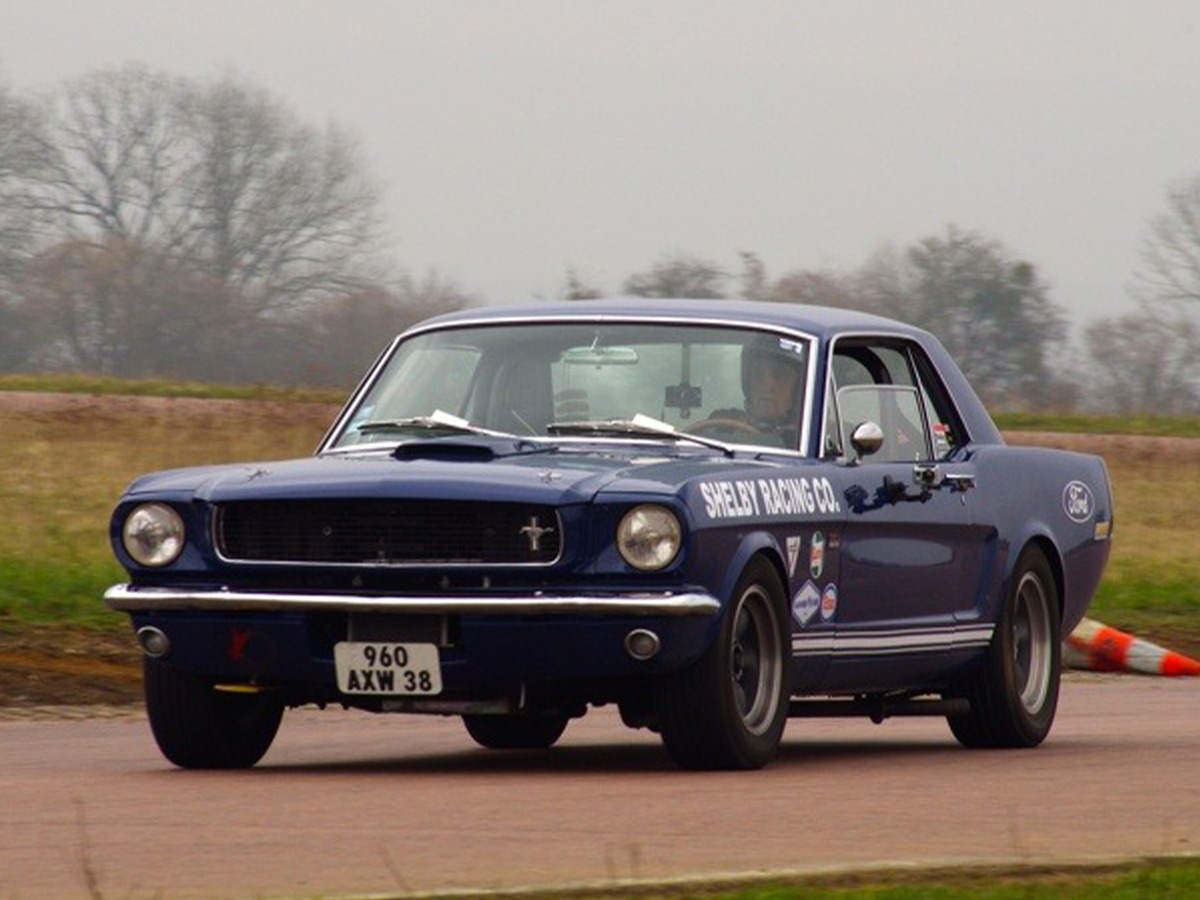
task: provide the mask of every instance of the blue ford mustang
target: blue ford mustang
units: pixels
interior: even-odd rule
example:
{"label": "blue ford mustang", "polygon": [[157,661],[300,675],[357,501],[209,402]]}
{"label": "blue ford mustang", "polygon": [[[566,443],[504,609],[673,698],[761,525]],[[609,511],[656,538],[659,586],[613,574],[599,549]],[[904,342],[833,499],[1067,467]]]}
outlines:
{"label": "blue ford mustang", "polygon": [[400,335],[369,372],[311,459],[166,471],[135,480],[114,509],[110,541],[130,580],[106,592],[108,606],[130,613],[144,657],[146,705],[154,737],[167,759],[182,767],[251,767],[268,750],[286,707],[332,703],[371,711],[461,715],[470,737],[487,748],[546,748],[592,705],[616,704],[626,725],[658,731],[670,756],[684,768],[756,768],[773,758],[789,716],[945,716],[953,735],[967,747],[1030,747],[1046,738],[1056,713],[1062,636],[1081,619],[1097,587],[1110,550],[1114,507],[1104,462],[1079,453],[1008,447],[956,365],[933,336],[895,321],[846,311],[794,305],[629,299],[460,312],[423,323]]}

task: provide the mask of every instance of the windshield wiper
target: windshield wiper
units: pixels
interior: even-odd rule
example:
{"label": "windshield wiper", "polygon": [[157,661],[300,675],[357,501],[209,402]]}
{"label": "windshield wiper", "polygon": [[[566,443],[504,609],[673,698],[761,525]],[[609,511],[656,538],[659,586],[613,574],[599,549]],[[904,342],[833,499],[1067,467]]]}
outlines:
{"label": "windshield wiper", "polygon": [[546,427],[547,432],[558,435],[611,435],[664,438],[679,441],[689,441],[703,446],[722,451],[726,456],[732,457],[734,452],[731,446],[720,441],[680,431],[670,424],[646,415],[638,413],[631,419],[587,420],[549,423]]}
{"label": "windshield wiper", "polygon": [[512,438],[517,436],[506,433],[492,430],[473,425],[467,420],[438,409],[430,415],[404,418],[369,420],[356,426],[356,430],[361,434],[390,430],[421,430],[455,434],[471,434],[491,437]]}

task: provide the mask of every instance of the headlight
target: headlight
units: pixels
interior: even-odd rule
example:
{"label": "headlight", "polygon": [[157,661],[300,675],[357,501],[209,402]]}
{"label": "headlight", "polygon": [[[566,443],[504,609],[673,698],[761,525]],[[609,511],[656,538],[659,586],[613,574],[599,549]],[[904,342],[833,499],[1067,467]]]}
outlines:
{"label": "headlight", "polygon": [[632,509],[622,518],[617,530],[617,546],[622,556],[630,565],[642,570],[658,570],[670,564],[675,558],[680,548],[682,531],[677,517],[667,508],[655,505],[642,505]]}
{"label": "headlight", "polygon": [[168,565],[176,560],[183,550],[185,538],[184,524],[180,516],[169,506],[159,503],[148,503],[135,508],[126,519],[122,531],[123,545],[131,557],[142,566],[159,567]]}

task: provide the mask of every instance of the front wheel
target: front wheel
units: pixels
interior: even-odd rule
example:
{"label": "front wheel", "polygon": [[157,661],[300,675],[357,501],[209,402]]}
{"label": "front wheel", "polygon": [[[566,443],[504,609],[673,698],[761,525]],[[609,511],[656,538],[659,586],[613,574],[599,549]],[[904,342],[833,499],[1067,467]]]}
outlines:
{"label": "front wheel", "polygon": [[216,769],[248,768],[257,763],[268,750],[278,730],[283,715],[283,703],[275,693],[227,693],[216,690],[211,680],[179,671],[161,662],[145,658],[143,665],[145,699],[150,726],[158,747],[168,760],[181,768]]}
{"label": "front wheel", "polygon": [[464,715],[463,722],[469,734],[480,746],[490,749],[545,749],[554,745],[564,732],[568,722],[566,716]]}
{"label": "front wheel", "polygon": [[716,639],[696,663],[684,670],[665,677],[656,687],[657,720],[667,752],[684,769],[751,769],[763,767],[777,752],[787,717],[789,639],[784,588],[774,566],[759,556],[747,565],[736,586],[731,607],[726,611]]}
{"label": "front wheel", "polygon": [[959,743],[972,748],[1024,748],[1039,745],[1047,736],[1055,719],[1061,673],[1060,618],[1056,584],[1049,564],[1041,551],[1030,546],[1019,556],[985,663],[957,693],[970,700],[969,714],[948,717],[949,726]]}

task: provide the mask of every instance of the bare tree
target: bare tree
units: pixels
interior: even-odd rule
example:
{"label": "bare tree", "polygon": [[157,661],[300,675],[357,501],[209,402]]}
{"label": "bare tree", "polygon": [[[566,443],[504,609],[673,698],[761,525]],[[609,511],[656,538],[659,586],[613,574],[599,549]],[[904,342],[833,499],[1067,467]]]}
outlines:
{"label": "bare tree", "polygon": [[872,298],[860,289],[858,276],[825,269],[791,269],[773,280],[768,275],[766,267],[757,254],[743,251],[740,255],[742,263],[741,283],[743,297],[754,300],[836,307],[846,309],[865,309]]}
{"label": "bare tree", "polygon": [[169,374],[194,378],[219,378],[228,371],[223,352],[237,352],[242,335],[236,331],[222,338],[223,347],[212,346],[220,323],[213,321],[213,310],[207,302],[216,286],[209,284],[203,273],[191,272],[166,253],[133,240],[110,236],[100,240],[75,239],[60,242],[32,259],[26,267],[19,310],[31,333],[39,336],[28,349],[41,367],[86,371],[128,377]]}
{"label": "bare tree", "polygon": [[392,289],[377,285],[329,301],[312,316],[310,337],[312,341],[305,358],[304,369],[310,383],[352,385],[364,372],[370,362],[392,338],[420,320],[472,305],[477,301],[452,282],[431,271],[419,280],[406,276]]}
{"label": "bare tree", "polygon": [[1066,338],[1064,319],[1032,264],[1013,257],[998,241],[950,226],[944,235],[925,238],[902,253],[877,256],[858,275],[864,308],[906,320],[936,334],[963,368],[977,390],[990,400],[1014,406],[1039,405],[1058,395],[1051,363],[1054,347]]}
{"label": "bare tree", "polygon": [[905,249],[887,243],[875,250],[861,267],[852,276],[858,301],[855,308],[880,315],[903,318],[911,314],[915,304],[912,298],[919,289]]}
{"label": "bare tree", "polygon": [[76,236],[114,236],[153,245],[203,267],[234,293],[257,298],[257,311],[271,310],[307,298],[312,290],[342,289],[355,282],[354,269],[376,248],[378,192],[365,175],[354,142],[332,125],[322,132],[301,123],[286,106],[263,90],[227,77],[214,83],[188,81],[131,66],[88,75],[67,84],[53,135],[53,174],[45,183],[44,207],[66,216]]}
{"label": "bare tree", "polygon": [[36,211],[31,203],[30,186],[37,181],[45,166],[44,120],[34,103],[17,97],[0,85],[0,367],[15,368],[26,359],[27,340],[25,324],[16,311],[17,289],[24,267],[36,241],[38,226]]}
{"label": "bare tree", "polygon": [[97,72],[67,83],[54,114],[47,150],[49,165],[38,200],[42,210],[60,217],[66,238],[101,240],[108,237],[156,244],[170,250],[181,246],[189,230],[186,211],[189,200],[180,182],[190,152],[178,112],[183,82],[136,66]]}
{"label": "bare tree", "polygon": [[685,254],[676,254],[663,257],[645,272],[632,274],[624,283],[623,289],[626,293],[637,296],[667,298],[721,299],[725,297],[724,286],[730,276],[714,262]]}
{"label": "bare tree", "polygon": [[560,300],[572,301],[604,298],[605,294],[602,289],[586,280],[579,270],[573,267],[567,269],[563,288],[560,296]]}
{"label": "bare tree", "polygon": [[[364,173],[354,142],[333,126],[321,131],[300,123],[288,108],[265,92],[227,77],[215,82],[186,81],[134,66],[96,73],[66,84],[43,140],[44,170],[25,188],[30,207],[59,223],[57,235],[44,235],[36,269],[23,289],[22,311],[49,339],[42,351],[71,365],[121,373],[143,369],[231,377],[247,368],[230,362],[232,356],[265,339],[294,339],[304,310],[377,281],[378,194]],[[187,351],[173,338],[183,330]]]}
{"label": "bare tree", "polygon": [[863,299],[857,291],[852,278],[829,271],[795,269],[784,273],[773,284],[768,299],[783,302],[790,302],[832,307],[862,309]]}
{"label": "bare tree", "polygon": [[740,251],[738,255],[742,266],[742,270],[739,276],[742,298],[749,300],[768,300],[770,292],[769,281],[765,264],[757,253],[750,251]]}
{"label": "bare tree", "polygon": [[1135,312],[1094,322],[1084,330],[1084,344],[1091,370],[1094,407],[1121,413],[1191,414],[1200,411],[1200,176],[1176,180],[1166,188],[1166,209],[1150,220],[1141,249],[1141,264],[1130,292],[1139,303]]}
{"label": "bare tree", "polygon": [[1136,312],[1088,324],[1084,332],[1084,343],[1091,366],[1092,403],[1095,408],[1126,415],[1144,413],[1175,415],[1200,413],[1200,322],[1194,317],[1143,301]]}
{"label": "bare tree", "polygon": [[36,237],[36,227],[32,219],[30,185],[45,172],[45,153],[44,119],[34,104],[15,96],[0,86],[0,290],[16,275],[21,259]]}
{"label": "bare tree", "polygon": [[997,241],[950,226],[943,235],[931,236],[907,248],[883,247],[856,271],[846,273],[827,270],[793,269],[772,281],[757,254],[742,253],[742,292],[746,298],[853,309],[897,318],[923,327],[937,335],[961,364],[977,389],[991,400],[1013,405],[1072,405],[1075,394],[1061,381],[1051,360],[1059,360],[1066,332],[1063,316],[1049,298],[1048,289],[1031,264],[1015,258]]}
{"label": "bare tree", "polygon": [[188,256],[204,263],[215,281],[225,284],[251,315],[274,314],[326,294],[358,290],[366,279],[369,254],[376,249],[378,189],[365,177],[355,142],[333,125],[321,132],[302,124],[269,93],[226,78],[214,84],[190,85],[182,101],[184,128],[192,144],[188,168],[180,173],[188,199]]}
{"label": "bare tree", "polygon": [[1143,270],[1139,272],[1139,279],[1144,290],[1155,301],[1184,301],[1200,303],[1200,176],[1177,181],[1167,188],[1167,209],[1152,219],[1142,248]]}
{"label": "bare tree", "polygon": [[404,329],[422,319],[478,304],[478,299],[465,291],[454,281],[443,276],[435,270],[429,270],[422,278],[415,278],[407,274],[399,278],[394,293],[401,316],[397,324]]}

